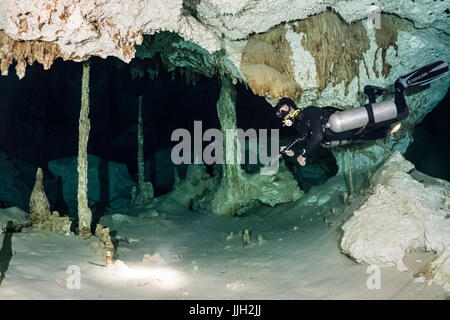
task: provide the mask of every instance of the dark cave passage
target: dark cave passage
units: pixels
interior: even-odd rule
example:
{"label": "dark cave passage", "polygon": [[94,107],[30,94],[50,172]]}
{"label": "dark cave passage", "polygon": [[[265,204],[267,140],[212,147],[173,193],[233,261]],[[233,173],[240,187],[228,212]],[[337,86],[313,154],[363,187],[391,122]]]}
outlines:
{"label": "dark cave passage", "polygon": [[445,180],[450,181],[450,132],[449,128],[450,110],[450,89],[444,98],[430,113],[426,115],[422,122],[416,125],[413,132],[413,137],[414,141],[410,144],[405,154],[405,158],[413,163],[418,170],[428,175]]}
{"label": "dark cave passage", "polygon": [[[202,120],[206,126],[218,126],[215,108],[219,87],[217,82],[203,77],[197,86],[187,86],[183,80],[178,77],[173,78],[171,73],[161,71],[155,80],[148,79],[134,80],[127,65],[114,58],[102,59],[93,57],[92,62],[90,105],[91,129],[88,148],[89,153],[97,155],[108,160],[126,163],[134,172],[136,148],[136,131],[138,96],[143,95],[145,135],[145,155],[149,156],[159,149],[169,147],[171,131],[180,127],[191,128],[194,120]],[[0,137],[0,147],[11,156],[20,158],[37,166],[43,166],[49,160],[77,155],[78,123],[80,105],[81,63],[63,62],[58,59],[49,71],[45,71],[38,65],[32,66],[24,79],[18,80],[14,74],[0,78],[0,85],[7,94],[0,97],[0,107],[3,113]],[[211,103],[211,108],[204,107]]]}

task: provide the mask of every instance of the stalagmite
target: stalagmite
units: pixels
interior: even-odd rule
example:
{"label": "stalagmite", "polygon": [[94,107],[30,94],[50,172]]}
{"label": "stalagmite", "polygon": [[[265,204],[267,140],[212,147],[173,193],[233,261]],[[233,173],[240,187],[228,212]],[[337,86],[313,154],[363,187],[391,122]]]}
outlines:
{"label": "stalagmite", "polygon": [[59,213],[56,211],[51,212],[50,208],[50,204],[44,190],[43,179],[43,172],[41,168],[38,168],[36,174],[36,180],[30,199],[29,207],[31,223],[34,229],[41,230],[54,231],[54,232],[65,235],[70,235],[71,222],[69,217],[60,217]]}
{"label": "stalagmite", "polygon": [[100,249],[105,258],[105,263],[107,266],[112,264],[115,257],[115,248],[110,235],[110,229],[106,227],[104,227],[100,224],[97,224],[95,232],[95,235],[99,241]]}
{"label": "stalagmite", "polygon": [[30,217],[33,225],[39,224],[47,220],[51,216],[50,205],[44,190],[43,183],[43,172],[41,168],[38,168],[36,174],[36,179],[35,183],[30,199]]}
{"label": "stalagmite", "polygon": [[247,229],[245,229],[243,236],[243,246],[246,247],[249,245],[250,241],[250,237],[249,230]]}
{"label": "stalagmite", "polygon": [[88,206],[87,193],[88,185],[87,166],[88,168],[87,155],[87,147],[90,127],[89,112],[89,87],[90,65],[90,61],[85,61],[83,64],[82,85],[81,100],[81,108],[79,120],[79,135],[78,158],[78,164],[77,168],[78,174],[78,192],[77,196],[78,202],[79,232],[81,238],[86,239],[91,236],[91,211]]}

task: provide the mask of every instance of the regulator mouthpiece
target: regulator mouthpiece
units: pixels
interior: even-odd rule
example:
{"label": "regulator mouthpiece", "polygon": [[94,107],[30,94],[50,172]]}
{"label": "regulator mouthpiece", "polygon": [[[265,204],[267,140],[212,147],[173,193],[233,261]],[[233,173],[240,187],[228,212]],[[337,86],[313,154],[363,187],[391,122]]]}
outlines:
{"label": "regulator mouthpiece", "polygon": [[291,119],[286,119],[284,120],[283,121],[283,127],[287,127],[285,126],[289,127],[292,126],[293,122]]}

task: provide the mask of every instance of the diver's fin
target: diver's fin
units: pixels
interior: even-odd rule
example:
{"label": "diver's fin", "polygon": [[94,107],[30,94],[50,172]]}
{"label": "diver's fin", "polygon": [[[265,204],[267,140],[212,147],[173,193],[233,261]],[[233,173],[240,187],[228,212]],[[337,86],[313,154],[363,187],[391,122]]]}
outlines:
{"label": "diver's fin", "polygon": [[411,72],[406,75],[399,78],[398,80],[403,86],[405,88],[418,85],[422,86],[426,85],[435,80],[444,76],[449,72],[449,68],[447,63],[443,61],[437,61],[420,68]]}

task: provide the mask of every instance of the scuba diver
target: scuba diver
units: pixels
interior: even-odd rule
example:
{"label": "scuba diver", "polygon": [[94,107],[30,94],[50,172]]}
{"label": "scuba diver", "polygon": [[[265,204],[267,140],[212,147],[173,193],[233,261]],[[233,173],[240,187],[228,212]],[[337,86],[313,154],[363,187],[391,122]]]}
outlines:
{"label": "scuba diver", "polygon": [[[376,140],[386,137],[389,132],[396,132],[400,127],[399,123],[391,130],[391,125],[406,119],[409,113],[403,92],[406,88],[414,86],[423,86],[447,74],[449,70],[448,63],[441,61],[437,61],[409,73],[397,79],[394,84],[395,92],[395,101],[386,100],[376,104],[376,98],[381,95],[386,89],[375,86],[364,86],[364,93],[369,97],[369,103],[362,107],[348,110],[344,110],[330,106],[326,107],[309,106],[304,108],[298,108],[293,100],[286,98],[280,99],[276,106],[276,116],[282,119],[283,126],[294,126],[300,136],[287,146],[280,147],[280,155],[296,156],[298,164],[305,167],[307,159],[312,159],[320,146],[327,148],[356,142]],[[299,140],[303,143],[298,144]]]}

